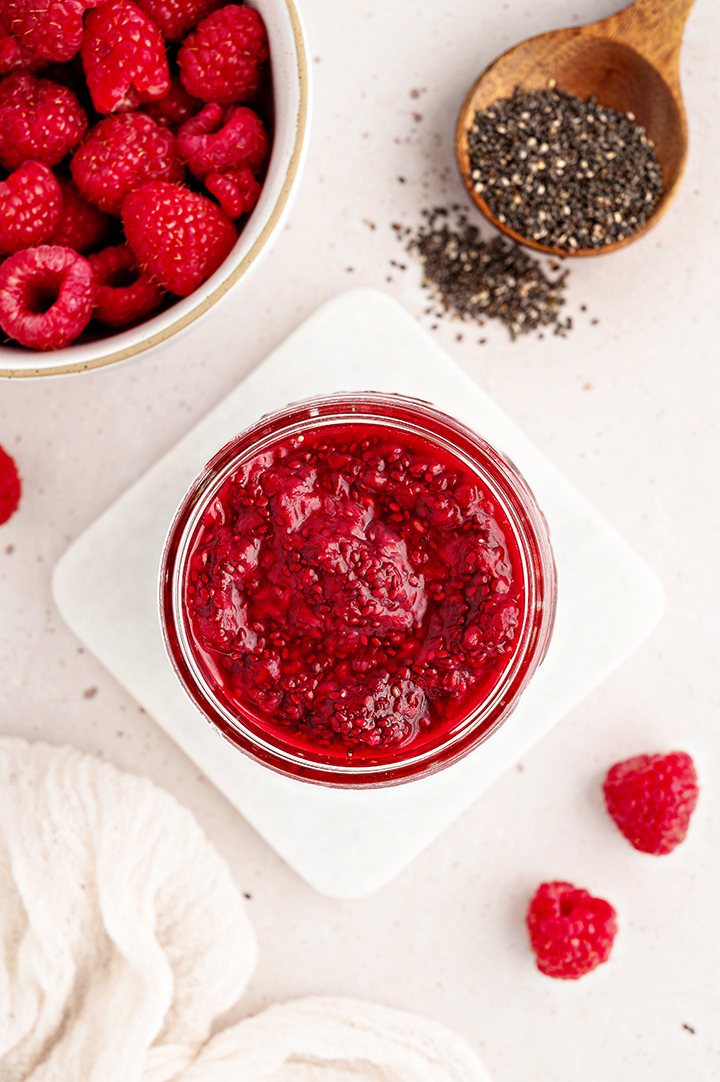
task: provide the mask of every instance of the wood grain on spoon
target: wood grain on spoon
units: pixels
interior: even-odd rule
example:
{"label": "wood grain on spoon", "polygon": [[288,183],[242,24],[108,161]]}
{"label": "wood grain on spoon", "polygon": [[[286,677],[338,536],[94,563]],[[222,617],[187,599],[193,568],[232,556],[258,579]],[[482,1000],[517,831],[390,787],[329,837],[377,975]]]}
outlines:
{"label": "wood grain on spoon", "polygon": [[[460,172],[472,198],[484,215],[499,229],[519,243],[560,256],[584,256],[604,254],[623,247],[642,236],[658,221],[677,191],[687,155],[687,127],[680,87],[679,60],[683,29],[694,0],[637,0],[627,8],[605,19],[579,27],[560,29],[526,40],[496,59],[477,80],[462,105],[456,131],[456,151]],[[594,95],[602,106],[633,114],[653,141],[663,174],[664,192],[644,226],[623,239],[601,248],[579,248],[572,251],[546,246],[521,235],[499,222],[481,196],[473,190],[467,134],[478,110],[485,110],[498,100],[510,98],[518,85],[525,90],[547,89],[553,80],[558,88],[584,100]]]}

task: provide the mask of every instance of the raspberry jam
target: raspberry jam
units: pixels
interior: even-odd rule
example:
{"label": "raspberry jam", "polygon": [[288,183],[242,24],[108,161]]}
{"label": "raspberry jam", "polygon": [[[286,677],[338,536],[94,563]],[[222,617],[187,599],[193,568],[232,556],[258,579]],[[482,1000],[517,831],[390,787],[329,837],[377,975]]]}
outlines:
{"label": "raspberry jam", "polygon": [[172,526],[163,559],[161,608],[168,651],[183,685],[202,712],[232,743],[262,762],[292,776],[332,785],[359,786],[390,784],[421,776],[453,761],[488,736],[509,713],[547,648],[554,614],[555,574],[545,523],[527,487],[511,465],[473,433],[430,406],[397,396],[367,394],[335,396],[296,405],[263,420],[219,452],[190,490]]}

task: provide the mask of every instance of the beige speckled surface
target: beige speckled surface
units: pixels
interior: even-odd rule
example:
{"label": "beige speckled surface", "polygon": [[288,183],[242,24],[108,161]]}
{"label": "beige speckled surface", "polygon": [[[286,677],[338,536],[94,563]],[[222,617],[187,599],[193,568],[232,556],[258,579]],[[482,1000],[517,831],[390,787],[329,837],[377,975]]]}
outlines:
{"label": "beige speckled surface", "polygon": [[[714,1082],[720,1073],[717,918],[720,748],[716,657],[720,626],[718,463],[720,459],[717,170],[719,10],[708,0],[698,0],[688,22],[681,67],[691,138],[687,172],[673,207],[653,232],[628,250],[572,267],[567,309],[576,324],[566,338],[510,340],[500,325],[473,331],[444,320],[435,333],[440,343],[648,562],[663,583],[667,604],[663,622],[636,653],[488,791],[398,878],[368,899],[345,903],[320,897],[285,865],[74,637],[53,607],[50,570],[68,544],[322,302],[354,284],[385,289],[427,326],[419,270],[395,239],[391,222],[416,223],[423,207],[464,198],[451,155],[454,118],[467,86],[494,55],[532,33],[608,14],[615,5],[603,0],[455,0],[451,3],[302,0],[314,64],[315,102],[308,163],[286,229],[257,273],[177,342],[127,365],[77,378],[0,385],[0,442],[16,456],[26,488],[21,512],[0,531],[1,728],[4,733],[68,742],[148,775],[192,807],[246,892],[260,943],[260,963],[238,1015],[275,1000],[310,993],[347,993],[426,1013],[460,1030],[478,1050],[496,1082],[625,1082]],[[701,799],[686,843],[668,858],[645,857],[628,846],[603,811],[599,785],[607,765],[626,755],[675,747],[694,754],[702,782]],[[534,970],[521,919],[531,891],[545,878],[567,878],[607,898],[619,909],[620,933],[610,963],[577,984],[554,983]]]}

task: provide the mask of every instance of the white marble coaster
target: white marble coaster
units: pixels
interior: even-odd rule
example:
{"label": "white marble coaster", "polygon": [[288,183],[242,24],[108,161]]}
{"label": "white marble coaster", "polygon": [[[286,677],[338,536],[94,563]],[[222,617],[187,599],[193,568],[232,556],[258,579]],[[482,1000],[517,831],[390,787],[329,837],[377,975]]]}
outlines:
{"label": "white marble coaster", "polygon": [[[663,594],[656,577],[639,557],[452,360],[400,306],[380,291],[359,290],[346,293],[326,304],[279,347],[73,544],[54,569],[54,594],[61,613],[74,631],[270,844],[302,876],[320,892],[338,898],[360,897],[384,885],[419,853],[489,785],[640,644],[662,614]],[[513,460],[529,482],[548,520],[558,569],[559,593],[556,627],[548,655],[511,718],[490,740],[457,764],[429,778],[393,788],[342,792],[284,778],[244,757],[211,729],[185,697],[166,658],[158,620],[157,577],[162,544],[175,510],[189,483],[218,448],[265,413],[310,395],[355,390],[398,392],[426,399],[469,425]],[[620,605],[624,620],[615,618]]]}

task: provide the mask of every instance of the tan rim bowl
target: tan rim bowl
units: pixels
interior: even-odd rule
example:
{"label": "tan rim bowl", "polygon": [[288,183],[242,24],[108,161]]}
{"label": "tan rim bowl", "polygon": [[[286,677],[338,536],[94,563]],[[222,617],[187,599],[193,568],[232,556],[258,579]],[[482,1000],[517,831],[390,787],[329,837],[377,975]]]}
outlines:
{"label": "tan rim bowl", "polygon": [[90,371],[128,359],[165,342],[199,318],[255,267],[269,248],[289,207],[305,155],[307,140],[311,89],[303,28],[293,0],[251,0],[265,21],[270,43],[274,115],[273,146],[267,175],[259,201],[247,222],[233,250],[215,274],[190,295],[158,315],[133,328],[97,341],[43,353],[11,345],[0,346],[0,377],[12,378],[48,376]]}

